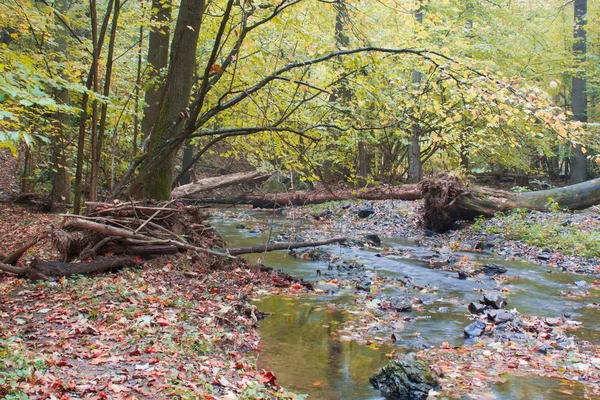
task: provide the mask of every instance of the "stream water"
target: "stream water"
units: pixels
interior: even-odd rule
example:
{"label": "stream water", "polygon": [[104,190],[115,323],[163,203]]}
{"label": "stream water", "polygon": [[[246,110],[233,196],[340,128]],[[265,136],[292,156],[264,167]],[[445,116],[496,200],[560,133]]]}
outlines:
{"label": "stream water", "polygon": [[[358,260],[365,265],[366,272],[394,278],[410,277],[415,285],[424,287],[432,294],[422,306],[410,313],[411,322],[404,325],[397,341],[386,346],[362,345],[350,340],[338,331],[353,315],[337,306],[355,302],[355,292],[344,289],[328,293],[292,298],[281,296],[266,296],[256,300],[257,308],[271,315],[262,321],[259,331],[262,337],[259,367],[273,371],[279,384],[295,392],[308,394],[310,398],[328,400],[340,399],[351,400],[380,399],[378,392],[372,389],[368,381],[369,377],[388,361],[386,354],[393,350],[397,353],[433,345],[441,345],[444,340],[454,345],[464,344],[463,329],[470,322],[465,305],[480,298],[482,289],[492,289],[497,284],[489,278],[459,280],[454,272],[432,269],[427,262],[395,256],[378,257],[376,250],[330,246],[330,250],[344,259]],[[513,279],[509,286],[508,309],[516,308],[521,314],[554,317],[566,314],[583,325],[575,334],[581,339],[600,345],[600,326],[598,322],[598,310],[586,305],[600,302],[599,292],[593,289],[588,297],[564,297],[561,292],[577,292],[575,282],[584,280],[591,284],[594,279],[557,272],[548,267],[521,261],[509,261],[490,254],[468,254],[480,263],[491,262],[505,266]],[[238,215],[214,217],[211,222],[231,247],[255,245],[264,243],[281,232],[298,231],[314,222],[275,217],[269,212],[237,209]],[[503,383],[494,385],[493,392],[498,399],[545,399],[552,400],[583,398],[582,386],[566,386],[566,382],[537,377],[507,377]],[[327,262],[297,260],[286,251],[266,253],[261,263],[311,281],[318,281],[317,270],[327,270]],[[400,239],[382,239],[382,246],[415,250],[416,245]],[[383,289],[392,295],[400,289],[390,285]],[[258,255],[248,255],[250,261],[256,261]],[[240,224],[244,224],[246,229],[238,229]],[[264,229],[252,229],[257,225]]]}

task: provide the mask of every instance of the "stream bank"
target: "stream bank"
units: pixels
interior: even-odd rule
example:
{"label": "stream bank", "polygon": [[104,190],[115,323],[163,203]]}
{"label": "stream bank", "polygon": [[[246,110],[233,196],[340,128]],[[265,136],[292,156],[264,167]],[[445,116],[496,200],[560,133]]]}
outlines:
{"label": "stream bank", "polygon": [[[554,379],[566,378],[571,386],[583,382],[587,396],[599,395],[597,387],[600,358],[597,347],[600,342],[600,328],[597,323],[599,296],[594,270],[598,260],[576,260],[589,266],[587,276],[574,275],[554,266],[552,259],[540,264],[537,250],[520,243],[498,241],[494,244],[496,253],[475,248],[490,237],[457,231],[440,236],[421,231],[414,213],[415,203],[396,202],[369,202],[374,212],[362,219],[357,214],[364,204],[347,202],[300,209],[259,211],[253,210],[217,211],[212,223],[233,246],[256,244],[268,241],[311,240],[341,234],[351,237],[350,245],[298,251],[293,256],[284,251],[251,256],[251,259],[315,282],[315,295],[273,299],[260,296],[255,300],[260,310],[274,314],[261,322],[262,348],[275,350],[261,353],[259,364],[272,371],[284,386],[319,399],[366,399],[379,397],[370,387],[367,378],[388,360],[410,352],[427,359],[430,365],[435,366],[442,382],[441,396],[455,397],[470,393],[498,392],[498,398],[523,398],[499,393],[517,393],[514,385],[527,386],[518,376],[542,375]],[[511,335],[499,335],[502,323],[487,315],[476,316],[469,313],[467,305],[478,302],[484,292],[496,292],[507,298],[507,311],[518,317],[508,330]],[[300,362],[290,361],[289,355],[310,354],[318,359],[305,360],[313,374],[298,373]],[[478,319],[483,323],[482,336],[464,339],[463,329]],[[303,340],[289,340],[292,331],[306,332],[308,321],[313,321],[313,334],[302,334]],[[566,389],[559,381],[555,391],[544,398],[561,399]],[[331,349],[341,349],[342,355],[328,368]],[[340,387],[363,387],[342,398],[338,392]],[[484,272],[484,264],[507,272],[489,275]],[[355,361],[371,353],[365,368],[358,368]],[[381,243],[365,238],[368,234],[377,235]],[[459,280],[459,270],[470,273]],[[514,248],[510,255],[500,252]]]}

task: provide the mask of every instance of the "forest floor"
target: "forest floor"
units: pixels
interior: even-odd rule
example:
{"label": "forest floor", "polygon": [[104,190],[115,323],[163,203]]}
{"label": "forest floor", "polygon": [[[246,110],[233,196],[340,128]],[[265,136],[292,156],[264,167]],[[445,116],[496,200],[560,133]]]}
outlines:
{"label": "forest floor", "polygon": [[[256,331],[261,314],[249,301],[258,294],[303,291],[299,280],[275,271],[250,266],[242,260],[224,263],[182,254],[175,257],[152,260],[139,268],[98,275],[63,278],[56,282],[26,282],[3,273],[0,279],[0,397],[8,399],[85,398],[89,399],[178,398],[184,399],[295,398],[277,386],[272,372],[257,370],[256,363],[260,339]],[[59,223],[59,218],[54,215],[32,213],[19,206],[0,205],[0,229],[3,233],[0,254],[6,254],[42,230]],[[48,243],[41,243],[30,250],[25,259],[35,256],[56,261],[57,254]]]}

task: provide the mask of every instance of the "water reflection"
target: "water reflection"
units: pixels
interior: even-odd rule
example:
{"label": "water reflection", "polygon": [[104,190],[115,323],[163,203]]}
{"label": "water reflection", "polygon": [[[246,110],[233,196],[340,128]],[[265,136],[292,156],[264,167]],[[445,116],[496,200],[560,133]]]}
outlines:
{"label": "water reflection", "polygon": [[[328,400],[380,399],[378,392],[371,388],[368,382],[369,377],[388,361],[386,354],[391,348],[376,348],[338,340],[337,327],[348,320],[348,315],[338,310],[328,307],[328,299],[296,299],[292,300],[279,297],[266,297],[257,302],[258,308],[273,314],[262,321],[260,330],[263,345],[259,358],[259,367],[275,372],[278,383],[299,393],[309,394],[309,398]],[[342,297],[335,302],[345,301]]]}
{"label": "water reflection", "polygon": [[581,399],[585,398],[583,385],[561,380],[531,376],[518,377],[512,376],[507,376],[505,381],[492,386],[492,393],[499,399],[555,400],[562,400]]}

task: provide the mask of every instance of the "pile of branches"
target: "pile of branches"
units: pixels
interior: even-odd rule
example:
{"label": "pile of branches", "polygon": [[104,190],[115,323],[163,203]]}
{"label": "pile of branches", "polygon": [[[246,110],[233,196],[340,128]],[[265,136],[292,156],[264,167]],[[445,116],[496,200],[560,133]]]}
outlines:
{"label": "pile of branches", "polygon": [[[272,243],[255,246],[225,249],[223,240],[215,229],[206,221],[209,216],[202,207],[185,205],[177,200],[167,202],[137,201],[105,203],[87,202],[84,215],[62,214],[63,222],[60,228],[44,233],[5,257],[0,257],[0,270],[32,279],[54,279],[75,274],[83,274],[108,271],[138,264],[144,259],[187,251],[213,258],[236,259],[238,255],[304,247],[311,247],[344,242],[347,238],[339,237],[312,242]],[[26,251],[40,241],[49,237],[60,254],[63,261],[57,262],[41,262],[35,258],[29,266],[23,267],[17,266],[17,262]]]}
{"label": "pile of branches", "polygon": [[223,247],[223,242],[219,235],[206,221],[208,214],[201,208],[193,206],[185,206],[174,201],[158,203],[149,201],[139,202],[97,203],[87,202],[85,215],[62,214],[66,222],[62,228],[53,232],[53,243],[67,261],[74,258],[83,259],[93,259],[102,254],[142,256],[150,257],[159,255],[170,254],[187,249],[212,254],[208,247]]}
{"label": "pile of branches", "polygon": [[[52,279],[58,277],[96,272],[101,272],[133,265],[140,263],[143,258],[151,258],[187,250],[231,259],[231,255],[210,250],[212,246],[223,247],[223,242],[220,236],[206,221],[208,214],[198,207],[182,205],[173,201],[159,203],[150,201],[130,201],[126,202],[100,203],[87,202],[84,215],[62,214],[64,221],[60,228],[42,234],[2,259],[0,269],[17,275],[34,279]],[[41,262],[37,258],[27,267],[16,266],[19,259],[30,248],[45,238],[51,238],[53,245],[61,253],[62,262]]]}

